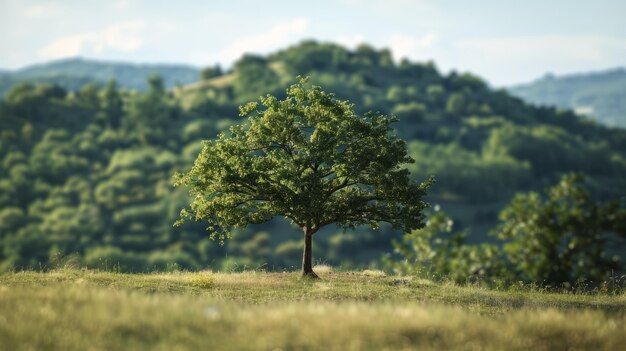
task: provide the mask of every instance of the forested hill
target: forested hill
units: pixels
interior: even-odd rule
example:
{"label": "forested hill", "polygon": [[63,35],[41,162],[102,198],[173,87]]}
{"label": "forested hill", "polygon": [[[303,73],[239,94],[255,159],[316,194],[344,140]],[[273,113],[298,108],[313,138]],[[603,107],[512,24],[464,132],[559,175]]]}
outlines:
{"label": "forested hill", "polygon": [[151,74],[157,74],[161,76],[167,88],[171,88],[179,84],[186,84],[196,81],[199,75],[199,69],[185,65],[163,64],[134,64],[118,62],[109,62],[78,58],[69,58],[26,67],[15,71],[0,71],[0,96],[4,95],[16,84],[22,81],[28,81],[34,83],[46,83],[59,85],[65,89],[75,91],[88,82],[95,82],[103,86],[109,79],[116,79],[119,85],[126,88],[144,91],[148,88],[146,77]]}
{"label": "forested hill", "polygon": [[[479,77],[464,73],[440,74],[432,63],[394,62],[389,51],[362,46],[352,51],[336,45],[305,42],[267,56],[243,56],[228,73],[209,67],[202,72],[203,80],[169,91],[160,77],[150,77],[145,93],[120,89],[113,81],[102,87],[89,83],[74,93],[53,85],[16,85],[0,104],[0,268],[47,267],[62,258],[73,257],[88,266],[139,272],[154,269],[214,267],[250,267],[287,268],[298,263],[302,250],[301,233],[278,221],[240,231],[223,248],[208,239],[204,222],[172,228],[180,209],[188,202],[186,190],[170,186],[172,173],[189,168],[201,148],[201,139],[213,138],[233,123],[239,123],[238,105],[267,93],[283,96],[285,88],[299,75],[310,75],[314,83],[356,104],[358,112],[373,110],[398,115],[397,132],[406,139],[415,163],[408,166],[416,178],[423,179],[432,174],[438,178],[428,200],[453,216],[459,226],[472,229],[471,241],[481,241],[497,221],[497,214],[516,192],[540,189],[554,182],[563,173],[575,171],[587,174],[595,197],[604,198],[626,196],[626,130],[608,128],[578,117],[572,112],[546,107],[533,107],[501,90],[493,91]],[[390,239],[400,233],[363,231],[342,233],[329,230],[315,236],[315,257],[324,257],[330,264],[369,265],[391,250]]]}
{"label": "forested hill", "polygon": [[626,127],[626,68],[621,68],[597,72],[559,76],[549,75],[528,84],[520,85],[509,88],[511,93],[535,104],[556,106],[562,108],[573,109],[580,114],[584,114],[594,117],[600,122],[610,126]]}
{"label": "forested hill", "polygon": [[[161,76],[167,89],[196,82],[201,73],[200,69],[191,66],[179,64],[134,64],[122,62],[110,62],[79,58],[69,58],[30,66],[17,70],[0,70],[0,96],[4,95],[16,84],[27,81],[37,84],[45,83],[58,85],[67,90],[75,91],[87,83],[95,82],[102,86],[110,79],[115,79],[120,87],[144,91],[148,88],[146,77],[151,74],[157,74]],[[512,94],[534,104],[575,110],[579,115],[587,115],[601,123],[611,126],[626,127],[626,68],[617,68],[605,71],[559,76],[547,75],[530,83],[511,86],[506,89]]]}

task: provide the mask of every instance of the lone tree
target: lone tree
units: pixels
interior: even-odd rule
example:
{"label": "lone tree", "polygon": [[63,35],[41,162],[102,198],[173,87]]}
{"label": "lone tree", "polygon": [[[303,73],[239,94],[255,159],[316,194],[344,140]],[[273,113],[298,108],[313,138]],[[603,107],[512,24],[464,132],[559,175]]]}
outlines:
{"label": "lone tree", "polygon": [[410,180],[408,170],[401,168],[402,164],[414,162],[407,154],[405,142],[393,135],[390,124],[395,118],[373,113],[358,116],[349,102],[335,99],[334,94],[326,93],[316,86],[308,87],[306,78],[299,78],[297,83],[289,87],[284,101],[270,95],[260,98],[260,104],[252,102],[240,107],[240,115],[249,117],[247,123],[231,127],[229,134],[221,133],[216,140],[204,141],[204,147],[189,172],[175,175],[176,184],[189,186],[192,200],[189,207],[182,210],[178,225],[187,219],[208,220],[212,238],[223,242],[233,228],[266,222],[276,216],[286,217],[301,228],[304,234],[304,248],[302,264],[302,276],[317,277],[312,268],[312,236],[324,226],[332,224],[345,228],[354,228],[363,224],[376,229],[381,221],[390,223],[394,229],[409,231],[423,227],[423,209],[429,206],[422,199],[431,183],[430,179],[421,183]]}

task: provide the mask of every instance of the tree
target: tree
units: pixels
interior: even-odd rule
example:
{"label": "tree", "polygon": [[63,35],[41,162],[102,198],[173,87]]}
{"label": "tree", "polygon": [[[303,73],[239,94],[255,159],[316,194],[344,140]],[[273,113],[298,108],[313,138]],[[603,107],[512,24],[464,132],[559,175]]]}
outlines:
{"label": "tree", "polygon": [[233,85],[233,91],[238,98],[247,99],[251,96],[256,97],[262,92],[266,92],[270,89],[278,86],[280,79],[276,72],[268,65],[268,60],[260,56],[250,54],[246,54],[235,63],[234,68],[237,73]]}
{"label": "tree", "polygon": [[111,79],[100,93],[101,107],[105,114],[107,119],[107,124],[111,127],[115,129],[119,127],[121,119],[124,113],[123,107],[123,100],[120,93],[118,89],[117,82]]}
{"label": "tree", "polygon": [[447,215],[436,205],[424,228],[405,234],[401,241],[393,240],[394,253],[401,255],[402,261],[393,261],[389,255],[383,257],[384,266],[398,273],[420,275],[431,279],[441,277],[450,278],[460,283],[473,279],[498,279],[503,280],[509,277],[505,261],[503,260],[502,253],[498,246],[487,243],[476,245],[468,244],[466,239],[468,232],[455,232],[453,219]]}
{"label": "tree", "polygon": [[201,70],[200,75],[201,80],[208,80],[221,76],[223,73],[221,68],[218,64],[214,66],[208,66]]}
{"label": "tree", "polygon": [[465,107],[465,98],[463,94],[461,93],[452,93],[449,97],[446,104],[446,111],[450,114],[458,117],[458,115],[462,113]]}
{"label": "tree", "polygon": [[580,279],[598,281],[607,278],[612,269],[619,268],[617,258],[608,257],[607,252],[611,238],[611,233],[626,236],[626,208],[616,200],[598,204],[590,198],[590,194],[581,186],[584,177],[578,175],[565,175],[559,183],[548,190],[548,198],[544,199],[536,192],[517,195],[508,207],[504,209],[500,215],[502,222],[497,231],[498,238],[509,241],[503,246],[508,259],[518,270],[522,277],[534,281],[544,281],[548,283],[558,283],[573,282]]}
{"label": "tree", "polygon": [[130,102],[128,111],[122,124],[125,130],[133,134],[144,144],[154,143],[155,144],[165,144],[168,135],[170,123],[176,114],[176,110],[172,105],[164,86],[163,79],[157,75],[153,75],[148,78],[149,88],[147,92],[134,97]]}
{"label": "tree", "polygon": [[249,116],[248,123],[231,127],[230,134],[221,133],[216,140],[205,141],[203,149],[189,172],[175,175],[177,185],[189,186],[193,201],[188,208],[182,209],[179,224],[187,219],[208,220],[211,237],[223,241],[233,228],[266,222],[276,216],[286,217],[301,228],[304,234],[304,247],[302,265],[302,276],[317,277],[312,268],[312,236],[323,227],[332,224],[345,228],[354,228],[362,224],[377,228],[380,222],[390,223],[393,228],[408,231],[423,227],[423,210],[429,205],[421,200],[433,179],[421,183],[410,180],[409,171],[399,166],[414,161],[407,154],[405,142],[392,134],[390,124],[396,119],[368,112],[365,116],[357,116],[349,102],[335,99],[334,94],[326,93],[316,86],[308,87],[306,78],[299,78],[298,82],[290,87],[284,101],[269,95],[260,99],[262,107],[255,101],[240,107],[240,116]]}

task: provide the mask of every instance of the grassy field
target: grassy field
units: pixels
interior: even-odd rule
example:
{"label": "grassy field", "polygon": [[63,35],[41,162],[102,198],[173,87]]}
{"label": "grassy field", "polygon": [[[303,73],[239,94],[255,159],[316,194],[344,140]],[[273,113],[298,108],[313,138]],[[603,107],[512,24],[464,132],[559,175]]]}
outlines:
{"label": "grassy field", "polygon": [[400,349],[483,350],[620,350],[626,345],[626,295],[576,294],[557,294],[528,289],[497,291],[476,287],[462,287],[451,284],[436,284],[426,280],[392,277],[376,271],[338,272],[319,270],[320,280],[301,279],[297,273],[217,273],[125,274],[71,270],[61,270],[45,273],[25,272],[0,275],[0,350],[142,350],[282,350],[305,349],[334,350],[396,350]]}

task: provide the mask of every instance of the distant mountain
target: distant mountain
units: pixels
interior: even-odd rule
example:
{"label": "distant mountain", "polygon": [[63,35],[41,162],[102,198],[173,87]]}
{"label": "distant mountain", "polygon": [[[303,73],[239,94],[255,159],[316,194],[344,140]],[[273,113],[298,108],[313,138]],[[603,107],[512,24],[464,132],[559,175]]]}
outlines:
{"label": "distant mountain", "polygon": [[115,78],[121,87],[143,91],[148,88],[146,78],[152,74],[158,74],[163,78],[165,86],[168,88],[197,81],[199,77],[199,69],[191,66],[178,64],[133,64],[129,63],[100,61],[80,58],[69,58],[30,66],[14,71],[0,70],[0,95],[4,95],[13,85],[19,82],[28,81],[34,83],[47,83],[56,84],[70,90],[76,90],[86,83],[91,82],[102,84],[111,79]]}
{"label": "distant mountain", "polygon": [[611,126],[626,127],[626,68],[617,68],[604,71],[561,76],[547,75],[542,78],[527,84],[519,85],[508,88],[509,92],[531,103],[542,105],[550,105],[575,110],[578,114],[591,116],[601,123]]}
{"label": "distant mountain", "polygon": [[[91,82],[102,85],[115,77],[119,86],[130,89],[144,91],[148,88],[147,77],[152,74],[158,74],[163,78],[166,89],[198,82],[202,87],[204,82],[199,82],[200,69],[192,66],[180,64],[135,64],[124,62],[101,61],[81,58],[69,58],[30,66],[17,70],[0,70],[0,96],[4,96],[15,84],[23,82],[55,84],[69,90],[77,90],[84,85]],[[626,68],[618,68],[605,71],[561,76],[547,75],[530,83],[513,86],[507,89],[512,94],[534,104],[552,106],[573,110],[582,115],[587,115],[606,125],[626,127]]]}

